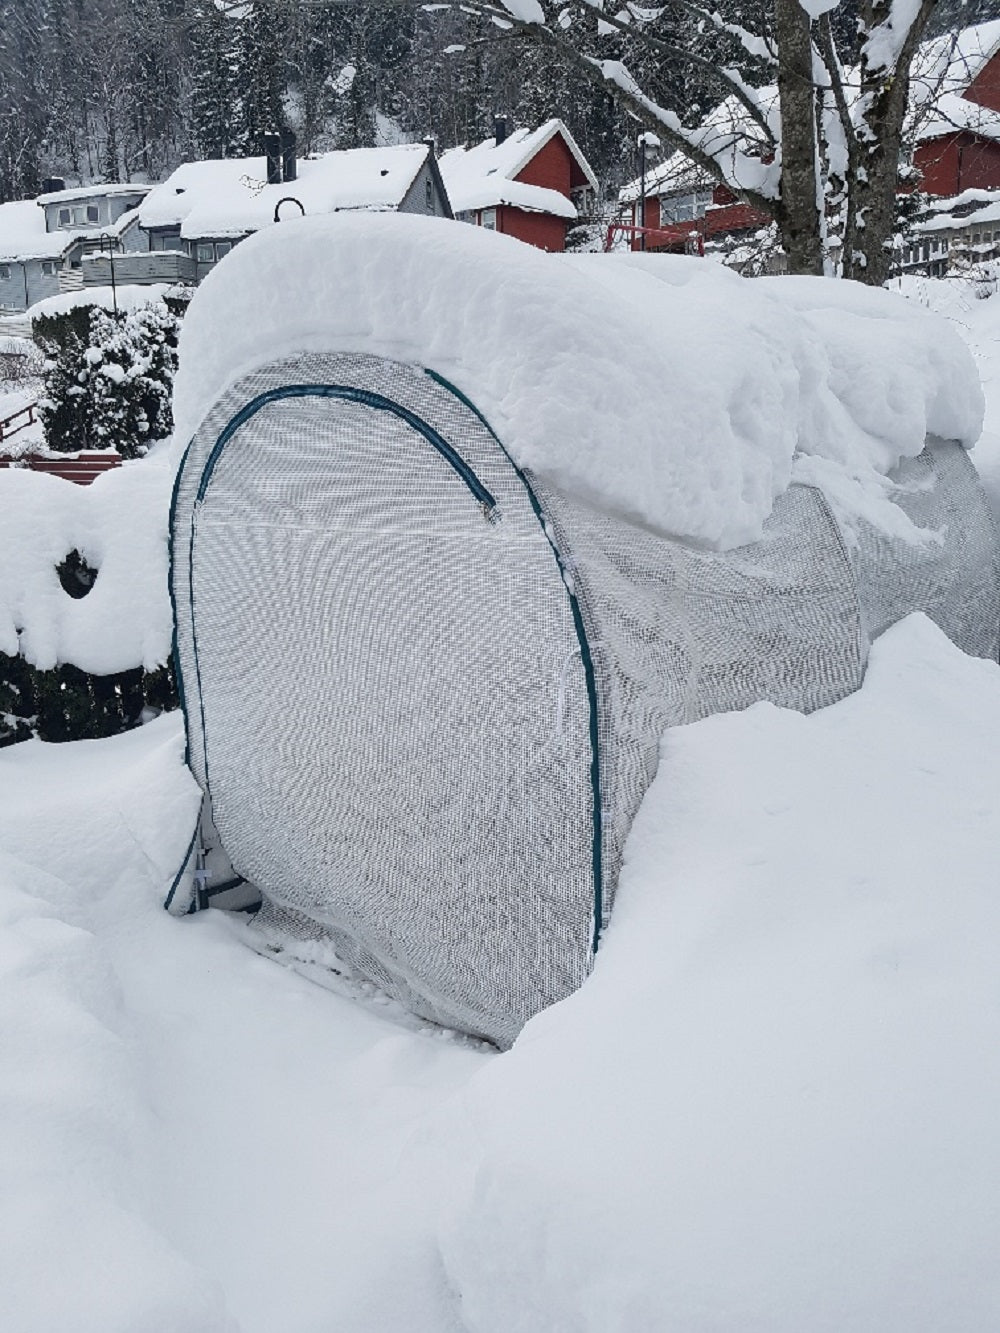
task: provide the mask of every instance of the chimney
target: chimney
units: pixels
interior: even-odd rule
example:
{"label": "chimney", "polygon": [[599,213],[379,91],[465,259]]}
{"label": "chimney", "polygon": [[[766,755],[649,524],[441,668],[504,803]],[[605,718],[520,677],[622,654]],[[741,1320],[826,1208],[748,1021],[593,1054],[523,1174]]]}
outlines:
{"label": "chimney", "polygon": [[265,133],[263,137],[263,149],[266,159],[266,175],[268,184],[280,184],[282,180],[282,165],[281,136],[275,133]]}
{"label": "chimney", "polygon": [[66,189],[65,179],[56,177],[42,179],[40,193],[44,194],[60,192]]}
{"label": "chimney", "polygon": [[296,145],[296,137],[293,131],[283,131],[280,137],[282,177],[285,183],[294,182],[297,178]]}
{"label": "chimney", "polygon": [[508,131],[507,126],[507,120],[505,116],[496,116],[494,120],[494,137],[496,146],[500,146],[506,139]]}

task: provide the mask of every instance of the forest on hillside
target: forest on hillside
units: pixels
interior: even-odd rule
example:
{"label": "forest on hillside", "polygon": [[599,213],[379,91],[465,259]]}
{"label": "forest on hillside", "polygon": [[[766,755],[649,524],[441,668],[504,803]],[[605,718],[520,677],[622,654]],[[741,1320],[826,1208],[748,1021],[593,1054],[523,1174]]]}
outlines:
{"label": "forest on hillside", "polygon": [[[257,153],[264,131],[292,128],[304,153],[434,136],[442,149],[488,137],[497,113],[529,126],[556,114],[568,122],[604,185],[614,187],[635,172],[635,125],[608,94],[535,45],[447,5],[371,0],[367,3],[270,0],[222,7],[213,0],[0,0],[0,201],[35,195],[46,176],[64,176],[69,181],[159,179],[183,159]],[[624,58],[653,94],[684,108],[694,122],[715,99],[701,66],[677,56],[650,66],[649,50],[630,49],[627,37],[610,41],[608,55]],[[1000,14],[1000,0],[940,0],[932,31],[945,31]],[[704,53],[711,42],[681,4],[672,23],[677,44]],[[747,0],[726,0],[721,8],[738,23]],[[852,3],[841,3],[837,19],[850,27]]]}

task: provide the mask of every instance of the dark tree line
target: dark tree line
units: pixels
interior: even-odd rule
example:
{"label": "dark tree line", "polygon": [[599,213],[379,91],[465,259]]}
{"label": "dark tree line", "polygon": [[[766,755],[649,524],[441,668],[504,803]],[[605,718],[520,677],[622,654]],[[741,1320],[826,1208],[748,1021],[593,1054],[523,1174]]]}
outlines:
{"label": "dark tree line", "polygon": [[[427,12],[417,4],[341,3],[324,6],[293,0],[266,0],[223,9],[211,0],[0,0],[0,201],[32,196],[48,175],[80,180],[157,179],[185,158],[257,153],[263,131],[294,128],[303,151],[370,145],[400,136],[435,136],[443,148],[489,136],[495,113],[531,125],[556,114],[566,120],[601,176],[614,184],[632,173],[636,125],[609,93],[513,32],[494,26],[489,31],[459,8]],[[711,94],[695,65],[681,60],[647,71],[651,86],[682,100],[695,116]],[[622,55],[630,55],[627,35],[620,44]],[[644,52],[631,53],[642,70]]]}

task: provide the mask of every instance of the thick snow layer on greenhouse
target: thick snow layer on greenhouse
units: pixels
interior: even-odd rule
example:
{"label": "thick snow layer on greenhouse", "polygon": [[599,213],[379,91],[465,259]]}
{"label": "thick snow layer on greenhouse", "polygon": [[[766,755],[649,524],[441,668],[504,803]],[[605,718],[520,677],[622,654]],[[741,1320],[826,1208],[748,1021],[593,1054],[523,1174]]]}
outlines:
{"label": "thick snow layer on greenhouse", "polygon": [[206,278],[185,321],[176,406],[179,435],[188,438],[223,389],[258,366],[294,352],[364,352],[435,370],[461,390],[489,420],[517,464],[595,506],[640,521],[661,533],[724,549],[759,539],[775,498],[789,486],[796,457],[813,458],[852,481],[861,504],[878,494],[877,477],[923,450],[928,434],[972,446],[981,431],[983,402],[975,365],[957,334],[941,319],[888,294],[819,279],[795,283],[795,300],[776,283],[745,280],[698,259],[647,257],[641,267],[609,257],[554,258],[506,237],[436,219],[367,215],[294,219],[249,238]]}

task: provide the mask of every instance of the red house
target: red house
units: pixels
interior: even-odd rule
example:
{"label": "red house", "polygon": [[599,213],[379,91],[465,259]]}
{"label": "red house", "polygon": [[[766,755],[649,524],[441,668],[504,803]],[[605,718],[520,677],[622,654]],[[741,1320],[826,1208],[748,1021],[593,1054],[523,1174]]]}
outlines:
{"label": "red house", "polygon": [[934,52],[946,39],[924,44],[917,56],[918,73],[912,82],[917,100],[926,89],[929,111],[913,110],[917,142],[913,165],[919,170],[922,190],[935,196],[954,196],[967,190],[1000,188],[1000,20],[966,29],[955,38],[943,72],[934,69]]}
{"label": "red house", "polygon": [[494,138],[469,148],[459,147],[443,153],[438,163],[456,219],[499,231],[547,251],[563,251],[567,230],[588,210],[598,186],[593,172],[564,123],[554,118],[535,130],[517,129],[508,134],[505,120],[497,118]]}

